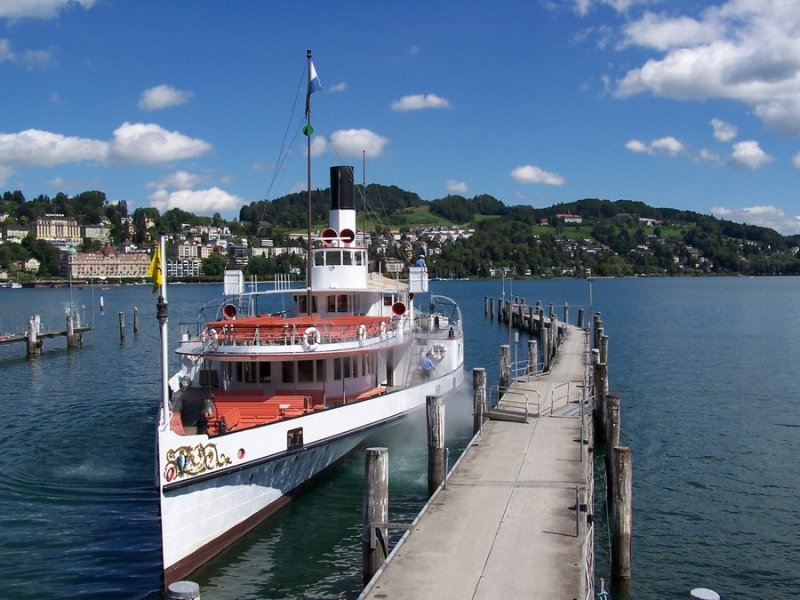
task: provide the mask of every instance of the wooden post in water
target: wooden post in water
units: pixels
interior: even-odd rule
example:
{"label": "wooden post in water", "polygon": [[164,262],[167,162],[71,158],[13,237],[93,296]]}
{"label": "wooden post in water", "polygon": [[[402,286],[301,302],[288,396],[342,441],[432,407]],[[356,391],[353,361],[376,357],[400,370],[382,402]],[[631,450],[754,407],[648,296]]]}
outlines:
{"label": "wooden post in water", "polygon": [[76,325],[75,321],[76,313],[66,316],[66,332],[67,348],[70,349],[81,345],[82,340],[81,338],[81,334],[75,334],[74,330]]}
{"label": "wooden post in water", "polygon": [[119,319],[119,327],[120,339],[125,339],[125,317],[124,312],[120,312],[118,313]]}
{"label": "wooden post in water", "polygon": [[388,553],[388,530],[386,526],[388,522],[388,448],[373,447],[366,450],[365,471],[365,484],[363,502],[362,549],[363,583],[366,585],[377,571]]}
{"label": "wooden post in water", "polygon": [[133,330],[134,334],[137,334],[139,330],[139,312],[138,307],[135,306],[133,309]]}
{"label": "wooden post in water", "polygon": [[599,352],[600,362],[608,364],[608,335],[602,334],[599,339]]}
{"label": "wooden post in water", "polygon": [[613,450],[614,476],[612,512],[612,575],[614,579],[629,580],[631,576],[631,568],[632,508],[632,454],[630,448],[617,446]]}
{"label": "wooden post in water", "polygon": [[570,323],[569,322],[569,306],[567,302],[564,303],[563,312],[563,322],[566,324]]}
{"label": "wooden post in water", "polygon": [[426,397],[427,418],[428,462],[428,496],[432,496],[445,479],[445,458],[444,454],[445,428],[444,402],[440,396],[431,395]]}
{"label": "wooden post in water", "polygon": [[501,395],[507,390],[510,385],[511,377],[510,369],[511,371],[510,345],[505,344],[500,346],[500,363],[499,386],[499,391]]}
{"label": "wooden post in water", "polygon": [[620,397],[617,395],[606,395],[605,409],[606,413],[606,434],[605,457],[605,465],[608,483],[607,498],[608,503],[611,504],[613,497],[614,474],[613,470],[614,466],[612,458],[614,448],[620,445]]}
{"label": "wooden post in water", "polygon": [[555,356],[556,352],[559,341],[559,331],[557,319],[556,315],[553,313],[550,318],[550,327],[551,343],[550,347],[551,357],[551,361]]}
{"label": "wooden post in water", "polygon": [[42,353],[42,341],[38,339],[38,334],[40,319],[39,315],[36,315],[29,318],[27,337],[27,355],[30,356]]}
{"label": "wooden post in water", "polygon": [[604,443],[606,438],[606,374],[607,370],[605,364],[599,362],[599,350],[593,348],[592,352],[594,369],[594,383],[595,405],[594,415],[595,419],[595,435],[597,443]]}
{"label": "wooden post in water", "polygon": [[538,340],[534,338],[528,340],[528,350],[527,373],[530,375],[534,375],[538,374]]}
{"label": "wooden post in water", "polygon": [[547,324],[544,320],[544,315],[541,310],[539,314],[540,320],[540,335],[539,335],[542,354],[542,371],[545,372],[549,371],[550,367],[549,333],[549,328]]}
{"label": "wooden post in water", "polygon": [[488,300],[489,300],[488,296],[485,296],[484,305],[484,317],[486,318],[488,315]]}
{"label": "wooden post in water", "polygon": [[520,330],[524,329],[523,307],[523,303],[519,303],[517,309],[518,307],[518,315],[517,317],[518,321],[517,325]]}
{"label": "wooden post in water", "polygon": [[484,368],[473,368],[473,435],[481,430],[484,419],[487,409],[487,391],[486,372]]}
{"label": "wooden post in water", "polygon": [[580,329],[584,328],[585,313],[584,309],[580,308],[582,309],[578,309],[577,323],[577,327]]}
{"label": "wooden post in water", "polygon": [[494,321],[495,313],[494,298],[489,298],[490,319],[492,321]]}
{"label": "wooden post in water", "polygon": [[503,320],[503,315],[504,307],[502,298],[498,298],[498,300],[497,304],[498,310],[497,312],[498,318],[497,320],[498,324],[502,324]]}
{"label": "wooden post in water", "polygon": [[168,600],[200,600],[200,589],[198,584],[194,582],[186,580],[181,580],[170,584],[168,588],[167,595]]}
{"label": "wooden post in water", "polygon": [[536,331],[535,328],[534,309],[533,305],[528,307],[529,319],[529,334],[534,335]]}

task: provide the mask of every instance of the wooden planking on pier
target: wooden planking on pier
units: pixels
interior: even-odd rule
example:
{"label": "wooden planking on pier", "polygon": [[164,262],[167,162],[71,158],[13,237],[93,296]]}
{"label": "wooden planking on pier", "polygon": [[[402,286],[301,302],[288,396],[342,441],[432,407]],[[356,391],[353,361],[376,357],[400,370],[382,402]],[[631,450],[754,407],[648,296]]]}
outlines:
{"label": "wooden planking on pier", "polygon": [[[0,345],[13,343],[26,342],[30,336],[27,333],[2,336],[0,336]],[[37,332],[36,339],[47,338],[64,337],[68,335],[68,329],[63,329],[61,330],[52,330]],[[92,327],[74,327],[74,334],[80,334],[91,331]]]}
{"label": "wooden planking on pier", "polygon": [[529,416],[526,422],[490,420],[474,439],[451,474],[445,488],[440,488],[362,594],[362,598],[495,598],[500,597],[585,598],[593,585],[592,533],[584,507],[592,507],[592,463],[586,451],[591,421],[581,409],[587,365],[588,335],[581,329],[567,326],[566,335],[549,373],[526,382],[514,382],[506,396],[508,410],[519,410],[519,394],[528,395],[529,413],[535,413],[539,395],[539,417]]}

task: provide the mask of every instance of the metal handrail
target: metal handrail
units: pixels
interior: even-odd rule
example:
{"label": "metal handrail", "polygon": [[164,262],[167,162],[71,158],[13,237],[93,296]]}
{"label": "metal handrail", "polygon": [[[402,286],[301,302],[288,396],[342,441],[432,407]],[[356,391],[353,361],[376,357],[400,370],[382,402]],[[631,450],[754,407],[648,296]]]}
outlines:
{"label": "metal handrail", "polygon": [[[551,408],[550,413],[553,414],[555,397],[555,392],[558,388],[562,388],[563,386],[567,386],[567,394],[566,392],[567,403],[568,405],[569,397],[569,382],[566,382],[556,385],[551,388]],[[561,398],[561,396],[558,397]]]}

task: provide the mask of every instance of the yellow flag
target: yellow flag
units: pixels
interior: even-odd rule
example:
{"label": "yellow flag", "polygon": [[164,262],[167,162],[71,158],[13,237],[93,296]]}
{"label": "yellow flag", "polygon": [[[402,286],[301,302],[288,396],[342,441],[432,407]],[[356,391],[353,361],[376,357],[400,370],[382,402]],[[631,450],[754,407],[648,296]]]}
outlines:
{"label": "yellow flag", "polygon": [[148,268],[147,275],[152,279],[153,285],[153,289],[152,291],[154,294],[163,283],[163,274],[161,264],[161,254],[160,243],[156,248]]}

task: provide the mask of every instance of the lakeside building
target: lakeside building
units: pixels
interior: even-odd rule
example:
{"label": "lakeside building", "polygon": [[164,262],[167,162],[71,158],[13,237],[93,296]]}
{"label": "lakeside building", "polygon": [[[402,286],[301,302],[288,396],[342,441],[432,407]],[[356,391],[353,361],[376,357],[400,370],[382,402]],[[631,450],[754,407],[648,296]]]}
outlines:
{"label": "lakeside building", "polygon": [[122,253],[118,252],[108,245],[101,252],[87,253],[76,253],[64,252],[61,257],[60,271],[63,275],[76,279],[109,278],[132,279],[143,279],[147,277],[147,271],[151,257],[147,254],[142,252],[132,253]]}
{"label": "lakeside building", "polygon": [[32,231],[37,239],[46,241],[63,250],[72,247],[82,244],[81,228],[76,219],[72,218],[68,218],[63,215],[57,214],[47,214],[34,220],[32,226]]}

